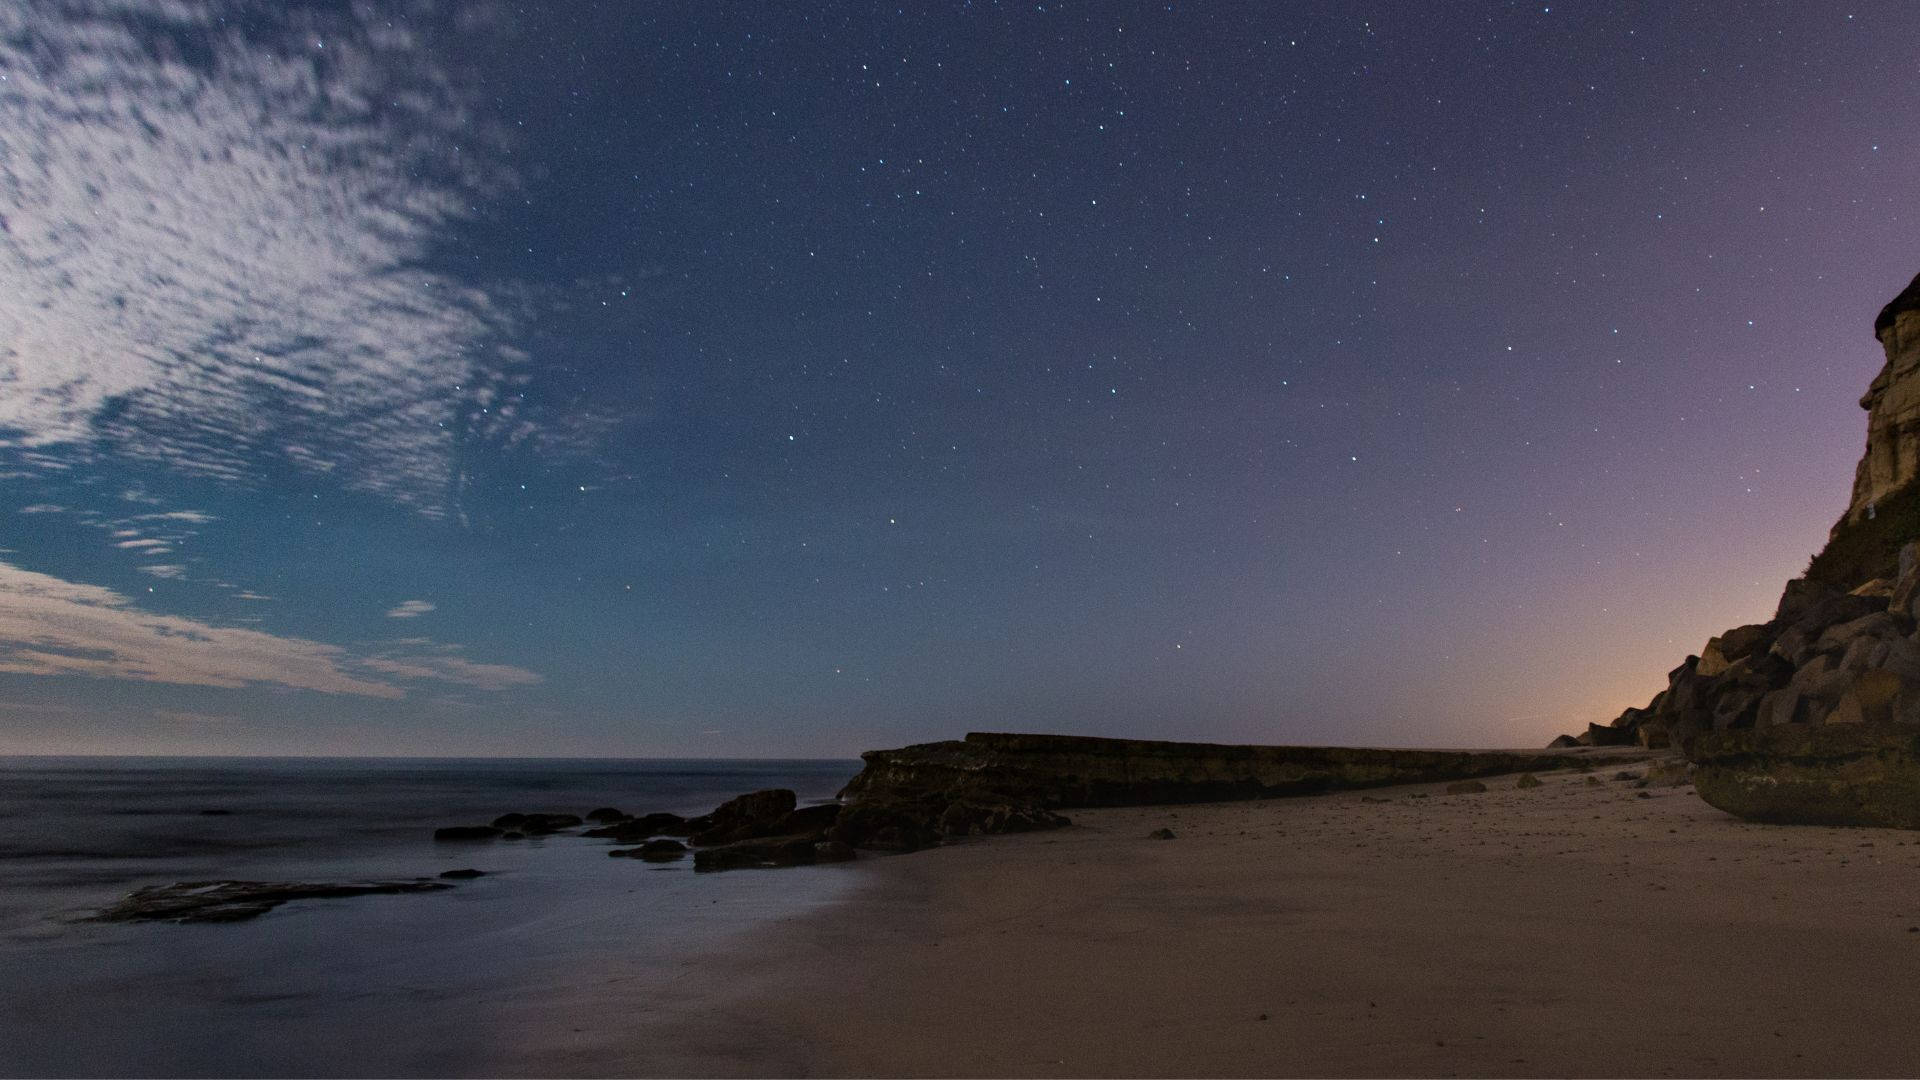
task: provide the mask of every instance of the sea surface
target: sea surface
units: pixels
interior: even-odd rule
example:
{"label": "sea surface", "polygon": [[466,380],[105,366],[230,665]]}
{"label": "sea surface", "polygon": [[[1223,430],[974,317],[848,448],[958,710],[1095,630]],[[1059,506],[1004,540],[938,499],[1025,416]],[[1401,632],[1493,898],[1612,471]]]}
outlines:
{"label": "sea surface", "polygon": [[[430,839],[437,825],[481,824],[509,811],[703,813],[733,795],[768,787],[792,787],[805,803],[828,799],[859,769],[858,761],[84,758],[0,758],[0,1076],[489,1075],[528,1059],[524,1042],[555,1037],[555,1025],[607,1023],[601,1010],[558,1016],[565,1003],[598,995],[628,1008],[672,1008],[674,983],[708,950],[739,933],[831,901],[851,888],[855,874],[845,865],[695,875],[689,860],[662,865],[605,857],[609,842],[565,834],[512,842],[449,844]],[[441,892],[291,902],[249,922],[211,925],[96,923],[84,917],[140,886],[199,880],[330,880],[425,877],[468,866],[488,874]]]}

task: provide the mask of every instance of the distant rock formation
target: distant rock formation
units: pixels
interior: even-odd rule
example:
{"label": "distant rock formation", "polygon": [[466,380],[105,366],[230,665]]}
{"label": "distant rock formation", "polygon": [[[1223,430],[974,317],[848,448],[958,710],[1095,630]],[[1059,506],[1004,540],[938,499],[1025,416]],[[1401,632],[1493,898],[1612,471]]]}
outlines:
{"label": "distant rock formation", "polygon": [[1920,809],[1890,810],[1905,795],[1920,795],[1920,549],[1920,308],[1920,276],[1878,314],[1873,329],[1888,358],[1860,404],[1869,411],[1867,448],[1857,470],[1850,504],[1803,576],[1788,582],[1772,620],[1722,632],[1669,673],[1668,686],[1643,708],[1629,708],[1609,725],[1593,725],[1576,740],[1591,746],[1635,742],[1650,748],[1680,747],[1694,764],[1695,787],[1709,804],[1761,821],[1920,826]]}
{"label": "distant rock formation", "polygon": [[1226,745],[1032,734],[970,733],[963,739],[864,753],[865,766],[841,794],[845,805],[830,835],[852,846],[900,851],[930,846],[952,837],[1035,830],[1067,824],[1059,809],[1254,799],[1396,784],[1437,782],[1567,767],[1602,757],[1615,762],[1623,755],[1582,749],[1537,751],[1468,751]]}

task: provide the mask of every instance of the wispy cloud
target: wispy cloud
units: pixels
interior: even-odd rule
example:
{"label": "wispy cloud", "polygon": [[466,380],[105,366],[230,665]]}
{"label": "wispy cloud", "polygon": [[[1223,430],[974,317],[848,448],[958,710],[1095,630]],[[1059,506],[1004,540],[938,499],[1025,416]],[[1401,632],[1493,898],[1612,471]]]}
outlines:
{"label": "wispy cloud", "polygon": [[430,680],[486,690],[499,690],[541,682],[540,675],[514,666],[475,663],[458,656],[459,646],[425,643],[398,653],[390,649],[367,655],[320,642],[140,610],[126,597],[110,589],[68,581],[0,562],[0,672],[44,676],[83,675],[137,681],[230,688],[261,684],[396,700],[407,693],[395,680]]}
{"label": "wispy cloud", "polygon": [[348,655],[340,648],[308,640],[277,636],[251,629],[216,626],[195,620],[140,611],[125,597],[109,589],[72,582],[0,563],[0,672],[42,675],[91,675],[143,681],[232,688],[256,684],[273,684],[332,693],[399,699],[405,692],[388,682],[356,675],[347,670]]}
{"label": "wispy cloud", "polygon": [[58,505],[42,503],[22,507],[18,512],[22,514],[40,514],[64,512],[66,508]]}
{"label": "wispy cloud", "polygon": [[[96,446],[198,475],[241,481],[289,464],[435,515],[446,512],[460,438],[519,439],[529,434],[505,370],[517,357],[499,344],[515,320],[489,296],[423,267],[433,247],[487,195],[511,185],[471,91],[439,64],[421,36],[358,4],[327,13],[302,6],[237,7],[230,2],[160,3],[143,0],[15,0],[0,7],[0,203],[0,385],[0,445],[37,468],[61,469]],[[433,23],[429,7],[415,5],[415,25]],[[182,39],[206,50],[182,55]],[[133,489],[129,501],[155,501]]]}
{"label": "wispy cloud", "polygon": [[154,564],[152,565],[144,565],[138,568],[143,573],[159,578],[173,580],[181,580],[185,578],[187,569],[184,565],[176,564]]}
{"label": "wispy cloud", "polygon": [[435,610],[437,605],[423,600],[411,599],[402,602],[386,612],[386,617],[398,619],[415,618]]}
{"label": "wispy cloud", "polygon": [[399,658],[369,658],[363,662],[367,668],[403,678],[440,680],[483,690],[495,691],[542,682],[540,675],[514,666],[477,663],[455,656],[415,656]]}

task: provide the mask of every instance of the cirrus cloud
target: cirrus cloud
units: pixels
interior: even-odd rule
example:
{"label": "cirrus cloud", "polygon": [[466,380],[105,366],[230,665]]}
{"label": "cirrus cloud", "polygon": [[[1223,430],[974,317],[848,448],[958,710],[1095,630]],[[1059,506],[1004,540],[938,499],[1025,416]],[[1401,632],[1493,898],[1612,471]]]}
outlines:
{"label": "cirrus cloud", "polygon": [[[16,0],[0,10],[0,257],[0,448],[39,468],[63,468],[102,449],[195,475],[242,482],[287,465],[437,516],[447,512],[459,439],[526,436],[505,370],[518,356],[500,344],[515,322],[488,294],[423,267],[437,244],[489,194],[512,185],[474,104],[478,96],[438,62],[422,31],[361,4],[343,11],[152,0]],[[430,7],[416,4],[411,26],[433,25]]]}
{"label": "cirrus cloud", "polygon": [[540,675],[511,665],[479,664],[453,655],[459,647],[422,641],[368,656],[326,643],[140,610],[126,597],[108,588],[72,582],[0,562],[0,673],[49,676],[80,675],[148,682],[227,688],[266,685],[396,700],[407,693],[395,680],[430,680],[486,690],[499,690],[541,682]]}

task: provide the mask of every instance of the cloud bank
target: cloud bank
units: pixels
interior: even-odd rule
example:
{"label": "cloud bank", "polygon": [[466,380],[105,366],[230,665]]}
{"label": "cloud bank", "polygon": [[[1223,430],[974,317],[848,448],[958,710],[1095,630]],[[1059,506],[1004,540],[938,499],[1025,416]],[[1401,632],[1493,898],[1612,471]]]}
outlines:
{"label": "cloud bank", "polygon": [[387,618],[402,619],[415,618],[435,610],[437,605],[427,601],[415,599],[409,599],[388,610],[385,614]]}
{"label": "cloud bank", "polygon": [[456,656],[459,648],[416,639],[375,655],[357,655],[339,646],[140,610],[127,598],[107,588],[70,582],[0,562],[0,672],[33,675],[84,675],[138,681],[229,688],[263,685],[390,699],[404,698],[406,691],[396,680],[429,680],[483,690],[500,690],[541,682],[541,676],[517,667],[475,663]]}
{"label": "cloud bank", "polygon": [[326,14],[267,5],[152,0],[13,0],[0,11],[0,277],[0,447],[31,468],[61,469],[99,449],[240,483],[291,466],[435,515],[446,513],[459,439],[524,437],[506,369],[516,357],[498,344],[513,321],[488,295],[422,266],[448,231],[470,216],[478,200],[511,184],[466,91],[406,23],[362,8]]}

